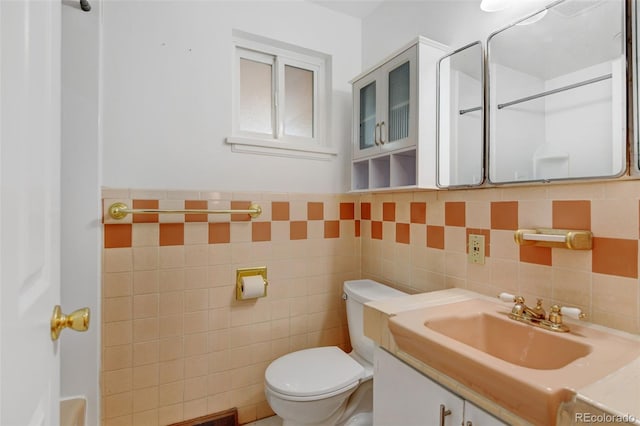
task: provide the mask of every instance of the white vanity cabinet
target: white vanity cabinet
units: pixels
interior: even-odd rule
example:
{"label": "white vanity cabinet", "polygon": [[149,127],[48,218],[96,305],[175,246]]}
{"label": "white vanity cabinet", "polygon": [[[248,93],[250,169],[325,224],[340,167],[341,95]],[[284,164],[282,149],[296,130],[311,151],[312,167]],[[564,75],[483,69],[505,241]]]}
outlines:
{"label": "white vanity cabinet", "polygon": [[374,357],[374,397],[373,420],[374,426],[392,426],[396,425],[411,426],[438,425],[443,426],[507,426],[504,423],[425,376],[405,363],[381,348],[377,348]]}
{"label": "white vanity cabinet", "polygon": [[353,105],[352,166],[352,191],[404,187],[435,187],[435,143],[436,111],[435,107],[436,71],[437,62],[447,48],[439,43],[420,37],[394,54],[382,63],[356,77],[352,82]]}
{"label": "white vanity cabinet", "polygon": [[464,421],[463,426],[509,426],[505,423],[504,423],[485,411],[471,403],[465,400],[464,417]]}

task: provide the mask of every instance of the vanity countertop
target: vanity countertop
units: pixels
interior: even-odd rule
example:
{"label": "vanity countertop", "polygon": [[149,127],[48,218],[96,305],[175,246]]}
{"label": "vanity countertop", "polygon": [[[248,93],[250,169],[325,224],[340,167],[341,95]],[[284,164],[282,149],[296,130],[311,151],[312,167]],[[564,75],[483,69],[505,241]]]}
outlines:
{"label": "vanity countertop", "polygon": [[[482,299],[496,301],[496,299],[463,289],[455,288],[444,290],[405,296],[366,303],[364,311],[364,328],[365,334],[385,349],[436,381],[506,422],[513,425],[528,425],[529,423],[490,400],[402,351],[397,346],[388,328],[388,319],[402,312],[432,307],[474,299]],[[608,420],[613,424],[619,423],[640,425],[640,357],[622,368],[596,382],[575,390],[576,395],[574,401],[563,404],[558,416],[558,425],[570,425],[597,421],[601,423]],[[640,342],[640,336],[630,334],[587,323],[587,327],[592,327],[633,340]],[[511,306],[505,302],[505,307]]]}
{"label": "vanity countertop", "polygon": [[619,423],[640,425],[640,357],[629,364],[597,382],[577,390],[576,399],[579,402],[583,402],[596,408],[602,411],[599,415],[609,416],[608,419],[614,424]]}

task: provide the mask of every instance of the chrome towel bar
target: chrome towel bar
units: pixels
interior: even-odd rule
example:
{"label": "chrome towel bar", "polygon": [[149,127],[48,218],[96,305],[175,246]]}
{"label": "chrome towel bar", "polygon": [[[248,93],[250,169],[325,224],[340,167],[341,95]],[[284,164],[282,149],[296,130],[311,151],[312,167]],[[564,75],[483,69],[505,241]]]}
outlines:
{"label": "chrome towel bar", "polygon": [[502,109],[510,106],[547,96],[553,94],[595,83],[612,78],[612,74],[611,73],[580,82],[568,85],[560,88],[554,89],[537,94],[525,97],[512,101],[496,105],[498,109]]}

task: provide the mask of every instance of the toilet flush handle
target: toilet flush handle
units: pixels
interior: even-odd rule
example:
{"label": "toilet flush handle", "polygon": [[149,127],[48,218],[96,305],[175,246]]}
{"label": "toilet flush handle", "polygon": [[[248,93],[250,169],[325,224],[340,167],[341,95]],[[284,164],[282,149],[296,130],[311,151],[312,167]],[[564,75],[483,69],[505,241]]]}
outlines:
{"label": "toilet flush handle", "polygon": [[347,296],[346,292],[343,292],[342,297],[342,299],[346,301],[348,298],[348,294]]}

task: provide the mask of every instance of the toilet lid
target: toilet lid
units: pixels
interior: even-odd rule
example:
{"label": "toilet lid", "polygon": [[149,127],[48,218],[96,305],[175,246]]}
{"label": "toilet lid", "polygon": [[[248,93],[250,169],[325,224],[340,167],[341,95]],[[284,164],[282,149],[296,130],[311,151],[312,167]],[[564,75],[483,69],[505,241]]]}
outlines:
{"label": "toilet lid", "polygon": [[364,368],[348,355],[337,347],[320,347],[293,352],[278,358],[269,365],[265,373],[265,379],[268,386],[280,393],[293,396],[310,396],[326,394],[345,387],[359,380],[364,375]]}

